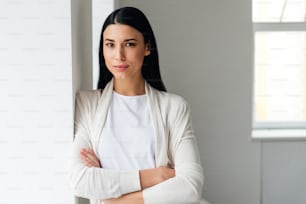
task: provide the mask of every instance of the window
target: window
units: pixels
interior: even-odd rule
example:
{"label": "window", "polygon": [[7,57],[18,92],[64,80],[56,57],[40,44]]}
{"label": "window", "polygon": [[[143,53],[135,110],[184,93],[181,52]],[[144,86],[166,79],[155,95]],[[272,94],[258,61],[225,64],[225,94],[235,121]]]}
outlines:
{"label": "window", "polygon": [[254,99],[253,126],[254,130],[276,130],[285,129],[287,130],[306,129],[306,21],[306,16],[305,12],[306,8],[306,0],[253,0],[254,51],[254,78]]}

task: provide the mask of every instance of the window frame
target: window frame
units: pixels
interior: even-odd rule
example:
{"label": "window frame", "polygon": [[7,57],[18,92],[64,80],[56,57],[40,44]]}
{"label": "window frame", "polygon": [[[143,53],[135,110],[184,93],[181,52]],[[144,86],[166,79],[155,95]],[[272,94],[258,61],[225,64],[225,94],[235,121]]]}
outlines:
{"label": "window frame", "polygon": [[[253,105],[253,109],[252,116],[253,114],[252,125],[252,139],[263,139],[268,138],[266,139],[277,138],[306,138],[306,121],[296,122],[287,121],[281,122],[257,122],[255,118],[256,113],[255,106],[255,97],[256,99],[255,90],[255,73],[253,79],[253,99],[252,101]],[[253,56],[253,72],[254,74],[256,69],[255,58],[255,37],[257,32],[305,32],[306,34],[306,18],[304,22],[257,22],[252,19],[253,31],[253,45],[254,49]]]}

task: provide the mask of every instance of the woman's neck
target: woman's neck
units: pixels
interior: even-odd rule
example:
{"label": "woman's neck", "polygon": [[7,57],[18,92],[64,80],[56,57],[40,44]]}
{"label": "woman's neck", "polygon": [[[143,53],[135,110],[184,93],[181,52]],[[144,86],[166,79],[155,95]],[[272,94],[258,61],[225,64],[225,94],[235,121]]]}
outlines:
{"label": "woman's neck", "polygon": [[114,91],[122,95],[130,96],[141,95],[145,94],[145,81],[142,77],[138,80],[120,79],[115,79],[114,77]]}

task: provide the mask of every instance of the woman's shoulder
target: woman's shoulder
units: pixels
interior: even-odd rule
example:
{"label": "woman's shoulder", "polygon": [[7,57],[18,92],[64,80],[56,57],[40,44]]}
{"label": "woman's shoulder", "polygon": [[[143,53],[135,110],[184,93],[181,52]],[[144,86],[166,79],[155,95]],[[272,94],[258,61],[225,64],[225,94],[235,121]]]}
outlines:
{"label": "woman's shoulder", "polygon": [[96,106],[97,106],[99,100],[101,96],[102,91],[100,90],[102,89],[98,89],[96,90],[81,90],[76,93],[76,103],[80,106],[86,106],[88,108],[92,108]]}
{"label": "woman's shoulder", "polygon": [[188,106],[188,103],[186,99],[182,96],[174,93],[168,92],[159,91],[158,94],[159,102],[163,104],[164,103],[168,104],[168,105],[176,107],[179,106]]}
{"label": "woman's shoulder", "polygon": [[160,112],[163,118],[166,122],[166,124],[168,124],[171,126],[175,124],[177,124],[178,119],[185,119],[189,118],[190,114],[190,107],[187,101],[183,96],[173,93],[165,92],[161,92],[161,91],[157,94],[158,96],[158,104]]}
{"label": "woman's shoulder", "polygon": [[102,93],[101,89],[96,89],[98,90],[79,90],[76,95],[76,97],[78,97],[82,99],[93,100],[91,99],[99,98],[101,95],[101,91]]}

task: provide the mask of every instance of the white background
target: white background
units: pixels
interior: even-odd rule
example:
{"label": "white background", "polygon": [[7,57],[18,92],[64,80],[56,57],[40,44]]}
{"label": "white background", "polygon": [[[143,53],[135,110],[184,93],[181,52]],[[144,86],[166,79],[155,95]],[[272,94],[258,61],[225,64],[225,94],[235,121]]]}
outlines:
{"label": "white background", "polygon": [[0,118],[0,204],[23,204],[27,203],[38,204],[66,204],[73,203],[73,197],[68,181],[69,144],[71,143],[73,134],[73,107],[72,84],[71,47],[71,35],[70,0],[54,0],[50,1],[30,0],[17,1],[1,0],[0,5]]}

